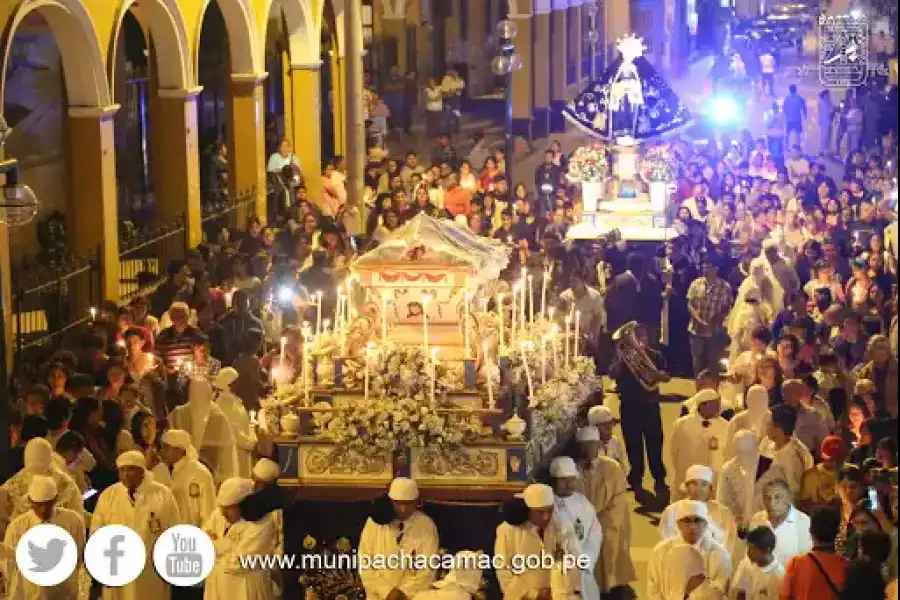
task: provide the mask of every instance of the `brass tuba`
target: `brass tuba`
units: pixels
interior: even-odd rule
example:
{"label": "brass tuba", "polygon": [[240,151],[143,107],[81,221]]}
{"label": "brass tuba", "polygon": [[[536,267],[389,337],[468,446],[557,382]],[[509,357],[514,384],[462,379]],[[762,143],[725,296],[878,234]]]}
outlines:
{"label": "brass tuba", "polygon": [[614,332],[612,338],[616,345],[616,358],[626,366],[643,388],[649,391],[657,389],[659,384],[669,379],[668,375],[657,368],[655,363],[638,337],[637,328],[639,324],[635,321],[629,321]]}

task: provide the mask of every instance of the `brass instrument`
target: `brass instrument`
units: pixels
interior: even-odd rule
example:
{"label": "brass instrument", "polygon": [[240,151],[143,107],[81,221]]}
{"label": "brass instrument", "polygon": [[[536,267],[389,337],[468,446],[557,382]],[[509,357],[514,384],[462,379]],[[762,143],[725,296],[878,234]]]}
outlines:
{"label": "brass instrument", "polygon": [[626,366],[643,388],[649,391],[657,389],[659,384],[669,380],[669,375],[659,370],[644,345],[639,339],[637,332],[638,322],[630,321],[622,326],[614,332],[612,338],[616,345],[616,358]]}

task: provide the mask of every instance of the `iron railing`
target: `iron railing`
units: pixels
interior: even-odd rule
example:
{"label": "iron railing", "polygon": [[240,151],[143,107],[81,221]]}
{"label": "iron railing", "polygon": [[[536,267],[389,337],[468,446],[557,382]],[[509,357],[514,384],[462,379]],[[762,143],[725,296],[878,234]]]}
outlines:
{"label": "iron railing", "polygon": [[61,264],[48,267],[39,267],[24,264],[15,268],[12,274],[12,321],[14,348],[13,367],[15,373],[24,373],[35,365],[42,364],[58,349],[75,346],[83,332],[83,326],[91,320],[91,307],[99,307],[102,301],[99,249],[68,258]]}
{"label": "iron railing", "polygon": [[120,239],[119,270],[120,297],[123,302],[127,302],[137,295],[151,291],[166,278],[166,271],[169,261],[184,259],[187,249],[186,214],[181,217],[145,233],[135,233],[129,237]]}
{"label": "iron railing", "polygon": [[223,228],[241,228],[246,226],[246,222],[239,222],[241,215],[245,218],[255,214],[256,188],[252,187],[245,190],[239,190],[234,198],[226,194],[222,194],[215,197],[209,197],[203,207],[202,227],[204,240],[209,244],[217,244],[219,234]]}

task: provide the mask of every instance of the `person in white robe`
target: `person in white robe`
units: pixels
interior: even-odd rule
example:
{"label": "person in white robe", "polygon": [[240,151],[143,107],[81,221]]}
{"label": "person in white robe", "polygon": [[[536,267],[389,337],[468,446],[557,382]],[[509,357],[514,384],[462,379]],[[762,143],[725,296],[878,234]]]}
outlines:
{"label": "person in white robe", "polygon": [[[707,467],[702,465],[694,465],[687,470],[683,491],[687,499],[705,503],[708,511],[708,534],[728,551],[730,556],[734,556],[738,543],[737,527],[734,516],[729,508],[711,498],[712,491],[713,471]],[[676,517],[677,509],[677,503],[668,506],[661,515],[659,529],[661,540],[672,538],[679,536]]]}
{"label": "person in white robe", "polygon": [[770,303],[764,299],[762,290],[751,281],[750,285],[742,285],[738,296],[726,323],[726,329],[731,339],[729,351],[729,361],[735,361],[744,352],[751,350],[753,333],[759,327],[770,328],[776,315]]}
{"label": "person in white robe", "polygon": [[760,460],[759,449],[759,438],[751,430],[741,430],[735,434],[733,444],[735,456],[724,465],[716,491],[716,501],[729,509],[734,516],[738,531],[746,531],[753,515],[762,509],[761,491],[758,481]]}
{"label": "person in white robe", "polygon": [[484,559],[489,557],[480,552],[465,550],[456,553],[452,566],[446,576],[432,584],[432,589],[416,593],[411,600],[471,600],[481,587]]}
{"label": "person in white robe", "polygon": [[684,542],[680,542],[671,547],[667,554],[667,559],[670,567],[665,574],[665,578],[662,584],[660,600],[684,600],[691,597],[692,593],[700,588],[706,582],[706,563],[703,555],[697,548]]}
{"label": "person in white robe", "polygon": [[385,563],[390,556],[435,555],[438,549],[438,533],[433,520],[419,510],[419,489],[414,479],[399,477],[391,482],[387,496],[392,508],[393,518],[385,523],[379,523],[370,517],[364,526],[357,552],[360,558],[360,575],[368,600],[393,600],[399,592],[408,597],[430,588],[435,574],[431,569],[389,569]]}
{"label": "person in white robe", "polygon": [[776,536],[776,546],[774,550],[775,557],[781,565],[786,565],[791,558],[805,554],[813,549],[813,542],[810,532],[811,519],[793,506],[793,496],[788,483],[782,480],[776,479],[766,483],[763,492],[763,502],[766,509],[755,514],[750,521],[750,528],[765,526],[770,528]]}
{"label": "person in white robe", "polygon": [[[165,479],[158,477],[158,481],[168,486],[175,497],[182,523],[201,527],[216,508],[216,489],[211,472],[197,459],[197,452],[191,442],[191,437],[188,432],[176,429],[169,429],[162,435],[160,452],[161,464]],[[159,469],[154,469],[155,475]]]}
{"label": "person in white robe", "polygon": [[2,485],[8,497],[8,501],[0,509],[0,530],[4,531],[12,520],[30,510],[30,503],[28,499],[28,489],[35,476],[50,476],[56,483],[58,491],[56,505],[74,511],[83,518],[85,516],[81,491],[73,478],[63,469],[58,464],[50,444],[45,438],[33,438],[26,444],[23,455],[24,467]]}
{"label": "person in white robe", "polygon": [[760,454],[772,460],[772,464],[767,475],[783,479],[788,482],[792,494],[796,496],[799,492],[803,476],[806,472],[814,467],[814,459],[808,447],[794,435],[798,417],[796,408],[784,403],[773,408],[767,424],[767,437],[760,445]]}
{"label": "person in white robe", "polygon": [[230,423],[224,412],[213,400],[213,392],[210,382],[205,379],[192,379],[188,387],[188,403],[175,408],[169,416],[172,427],[189,432],[194,446],[197,450],[201,461],[208,466],[213,475],[215,481],[219,486],[225,480],[234,476],[237,471],[237,459],[235,437]]}
{"label": "person in white robe", "polygon": [[580,466],[584,493],[597,513],[603,535],[600,559],[595,568],[597,583],[603,593],[609,593],[615,588],[629,585],[638,579],[630,553],[631,543],[631,512],[627,495],[627,482],[624,469],[613,459],[598,455],[600,437],[596,427],[587,426],[576,431],[576,439],[583,459]]}
{"label": "person in white robe", "polygon": [[250,477],[253,461],[253,453],[257,445],[257,437],[250,417],[240,398],[232,392],[231,385],[238,379],[238,373],[233,367],[226,367],[220,370],[213,381],[216,403],[223,412],[230,423],[236,446],[236,476],[245,478]]}
{"label": "person in white robe", "polygon": [[[274,461],[267,458],[261,458],[253,467],[251,474],[251,478],[254,483],[254,493],[259,493],[275,485],[281,474],[281,467]],[[276,533],[272,550],[273,554],[282,554],[284,546],[284,529],[283,510],[277,507],[263,518],[271,521]]]}
{"label": "person in white robe", "polygon": [[[157,539],[169,528],[182,523],[175,498],[170,489],[161,483],[154,481],[152,475],[148,473],[144,455],[138,451],[128,451],[121,454],[116,460],[119,482],[107,488],[101,493],[91,520],[91,533],[107,525],[122,525],[130,528],[142,538],[147,554],[147,565],[153,565],[152,552]],[[104,587],[101,596],[102,600],[168,600],[172,588],[152,568],[145,568],[134,582],[118,588]]]}
{"label": "person in white robe", "polygon": [[[554,517],[555,497],[552,487],[542,484],[532,484],[516,497],[524,502],[523,513],[511,522],[506,520],[497,527],[494,550],[496,573],[504,600],[553,600],[553,565],[547,566],[542,563],[538,568],[523,568],[519,562],[527,558],[548,555],[557,558],[560,553],[576,553],[578,545],[574,538],[574,532],[568,529]],[[571,582],[561,581],[557,578],[556,587],[570,587]]]}
{"label": "person in white robe", "polygon": [[204,600],[276,600],[275,590],[268,570],[249,568],[241,562],[241,557],[267,555],[272,545],[272,538],[275,533],[271,523],[261,521],[253,523],[241,519],[239,503],[253,491],[253,481],[243,478],[231,478],[222,483],[216,498],[218,508],[203,527],[213,540],[216,554],[215,566],[204,584]]}
{"label": "person in white robe", "polygon": [[746,392],[744,401],[746,408],[736,414],[728,424],[724,452],[725,462],[735,457],[734,443],[737,432],[743,430],[750,430],[760,439],[765,438],[767,421],[770,417],[768,392],[764,386],[758,385],[753,385]]}
{"label": "person in white robe", "polygon": [[595,406],[588,410],[588,425],[597,428],[600,438],[598,448],[598,455],[608,457],[617,461],[622,467],[624,471],[628,472],[626,453],[623,444],[620,439],[613,434],[613,430],[615,426],[619,421],[615,419],[610,409],[605,406]]}
{"label": "person in white robe", "polygon": [[682,488],[687,470],[693,465],[698,464],[709,466],[716,475],[720,472],[724,462],[724,448],[728,423],[720,416],[721,404],[719,394],[712,390],[705,390],[697,395],[697,411],[680,418],[675,422],[669,445],[673,475],[673,492],[676,498],[685,497]]}
{"label": "person in white robe", "polygon": [[54,478],[37,475],[32,478],[27,493],[31,506],[29,511],[15,518],[7,529],[3,543],[11,552],[5,561],[4,571],[8,576],[8,597],[15,600],[75,600],[79,598],[79,581],[87,581],[82,566],[77,567],[70,577],[57,586],[51,588],[36,585],[24,577],[21,573],[15,557],[15,552],[19,542],[28,530],[40,524],[50,524],[58,526],[68,532],[75,541],[79,555],[83,552],[86,541],[85,525],[82,516],[69,509],[56,506],[58,498],[58,487]]}
{"label": "person in white robe", "polygon": [[747,555],[736,568],[732,583],[731,593],[734,600],[774,600],[779,598],[781,583],[785,573],[784,567],[777,559],[774,554],[777,538],[770,528],[762,525],[750,531],[746,538],[747,546]]}
{"label": "person in white robe", "polygon": [[723,593],[727,591],[732,571],[730,556],[725,548],[714,541],[708,533],[708,511],[705,503],[685,499],[677,503],[676,513],[679,536],[659,542],[652,551],[649,561],[646,594],[646,598],[676,598],[672,594],[673,589],[670,578],[675,569],[671,566],[669,556],[672,549],[682,544],[691,545],[702,554],[705,566],[704,571],[706,578],[710,585]]}
{"label": "person in white robe", "polygon": [[598,519],[596,510],[586,496],[577,490],[581,483],[580,479],[581,475],[574,460],[570,457],[562,456],[553,459],[550,466],[550,472],[555,496],[554,513],[556,519],[563,525],[572,530],[579,545],[579,554],[587,559],[591,568],[580,570],[581,579],[580,587],[581,598],[588,600],[600,600],[600,591],[595,576],[595,568],[603,541],[602,530]]}

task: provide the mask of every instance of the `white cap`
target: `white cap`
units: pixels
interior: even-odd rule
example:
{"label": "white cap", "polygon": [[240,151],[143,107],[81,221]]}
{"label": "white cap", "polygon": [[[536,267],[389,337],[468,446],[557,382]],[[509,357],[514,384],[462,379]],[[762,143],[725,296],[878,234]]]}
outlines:
{"label": "white cap", "polygon": [[684,480],[685,482],[696,481],[703,481],[711,484],[714,478],[714,474],[711,468],[703,465],[693,465],[687,469]]}
{"label": "white cap", "polygon": [[44,438],[34,438],[26,443],[23,456],[24,468],[30,471],[40,473],[45,473],[51,468],[53,449],[49,441]]}
{"label": "white cap", "polygon": [[692,397],[697,406],[709,402],[716,401],[720,401],[720,397],[718,393],[714,390],[709,389],[705,389],[697,393]]}
{"label": "white cap", "polygon": [[594,426],[580,427],[576,432],[576,441],[581,442],[596,441],[600,441],[599,430]]}
{"label": "white cap", "polygon": [[550,507],[554,505],[555,499],[554,493],[551,487],[545,484],[534,484],[527,486],[523,492],[515,496],[524,500],[527,507],[533,509]]}
{"label": "white cap", "polygon": [[253,489],[253,482],[248,479],[236,477],[232,477],[222,483],[218,492],[216,499],[217,504],[222,507],[226,507],[235,506],[252,493]]}
{"label": "white cap", "polygon": [[226,390],[239,376],[238,372],[233,367],[225,367],[218,372],[213,382],[213,387],[219,390]]}
{"label": "white cap", "polygon": [[58,494],[58,487],[56,483],[51,477],[37,475],[33,477],[28,489],[28,498],[33,502],[47,502],[56,498]]}
{"label": "white cap", "polygon": [[587,417],[588,419],[589,425],[593,426],[615,422],[616,420],[613,415],[611,410],[605,406],[595,406],[589,409]]}
{"label": "white cap", "polygon": [[453,565],[449,572],[442,580],[438,581],[433,584],[434,588],[441,589],[451,587],[457,587],[461,588],[470,594],[474,594],[478,592],[482,579],[482,570],[479,566],[483,553],[468,550],[464,550],[456,553]]}
{"label": "white cap", "polygon": [[701,502],[684,499],[676,502],[676,520],[680,520],[689,517],[698,517],[708,521],[708,509],[705,503]]}
{"label": "white cap", "polygon": [[131,450],[120,454],[116,460],[116,466],[119,468],[131,466],[140,468],[146,470],[146,460],[143,454],[139,451],[135,450]]}
{"label": "white cap", "polygon": [[165,444],[188,451],[192,446],[192,440],[190,434],[186,431],[178,429],[170,429],[165,432],[161,438],[161,443]]}
{"label": "white cap", "polygon": [[579,477],[580,475],[575,462],[571,457],[564,456],[560,456],[553,459],[549,468],[551,477],[557,478],[572,477]]}
{"label": "white cap", "polygon": [[413,501],[419,499],[419,491],[416,482],[412,479],[404,477],[398,477],[391,482],[388,493],[388,497],[392,500],[401,502],[406,501]]}
{"label": "white cap", "polygon": [[252,474],[257,480],[268,483],[277,480],[281,474],[281,470],[279,464],[272,460],[267,458],[261,458],[254,466],[252,470]]}

